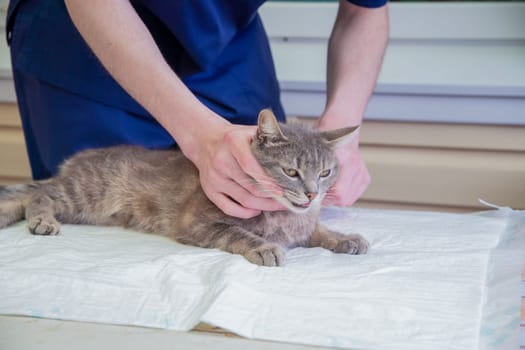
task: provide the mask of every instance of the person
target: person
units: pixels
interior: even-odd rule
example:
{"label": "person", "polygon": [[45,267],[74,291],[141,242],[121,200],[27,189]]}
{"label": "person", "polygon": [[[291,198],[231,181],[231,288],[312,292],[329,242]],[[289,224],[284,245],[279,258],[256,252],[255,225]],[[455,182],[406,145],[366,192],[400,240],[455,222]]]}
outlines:
{"label": "person", "polygon": [[[264,177],[264,172],[251,153],[249,145],[254,134],[257,115],[262,108],[271,108],[281,122],[286,119],[279,97],[279,87],[266,34],[257,10],[264,0],[90,0],[43,1],[33,0],[13,0],[9,3],[6,27],[16,92],[29,157],[34,179],[51,177],[65,158],[82,149],[120,144],[134,144],[152,148],[178,147],[198,167],[201,184],[209,199],[228,215],[249,219],[264,210],[281,210],[282,206],[252,184],[251,178],[263,179],[273,191],[281,190]],[[322,130],[360,124],[378,75],[388,38],[388,12],[386,0],[340,0],[336,20],[330,37],[328,54],[326,107],[316,126]],[[324,201],[329,205],[350,205],[362,194],[370,182],[370,176],[360,154],[357,140],[338,151],[341,169],[337,183]]]}

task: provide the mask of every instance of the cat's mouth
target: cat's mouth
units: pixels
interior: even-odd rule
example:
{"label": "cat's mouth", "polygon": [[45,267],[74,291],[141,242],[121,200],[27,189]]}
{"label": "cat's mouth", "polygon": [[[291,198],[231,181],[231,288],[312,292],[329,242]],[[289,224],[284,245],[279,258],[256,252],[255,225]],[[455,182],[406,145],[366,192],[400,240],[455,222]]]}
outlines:
{"label": "cat's mouth", "polygon": [[300,209],[303,208],[309,208],[312,202],[302,203],[303,204],[296,203],[292,201],[289,202],[295,207]]}
{"label": "cat's mouth", "polygon": [[300,214],[306,213],[310,208],[311,202],[307,203],[297,203],[291,200],[285,196],[274,196],[274,199],[277,201],[289,210],[295,213]]}
{"label": "cat's mouth", "polygon": [[324,195],[318,195],[314,198],[310,200],[303,198],[299,195],[293,192],[288,190],[284,190],[284,193],[280,195],[275,195],[271,196],[290,211],[297,214],[304,214],[310,210],[314,207],[318,206],[322,202]]}
{"label": "cat's mouth", "polygon": [[309,211],[316,204],[321,203],[319,202],[323,199],[319,197],[312,200],[299,202],[294,198],[290,198],[287,196],[283,196],[279,198],[275,198],[289,210],[297,214],[303,214]]}
{"label": "cat's mouth", "polygon": [[305,213],[310,209],[312,202],[302,203],[296,203],[287,199],[286,202],[288,202],[288,205],[286,205],[290,211],[295,212],[293,213],[301,214]]}

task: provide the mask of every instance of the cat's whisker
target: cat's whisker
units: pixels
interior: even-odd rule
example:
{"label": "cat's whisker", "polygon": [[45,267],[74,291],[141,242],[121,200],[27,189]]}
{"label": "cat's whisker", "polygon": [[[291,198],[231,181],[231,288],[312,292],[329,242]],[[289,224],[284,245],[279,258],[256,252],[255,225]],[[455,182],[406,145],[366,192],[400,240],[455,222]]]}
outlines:
{"label": "cat's whisker", "polygon": [[251,172],[253,173],[248,173],[248,175],[254,178],[264,178],[271,179],[271,177],[264,173],[255,173]]}
{"label": "cat's whisker", "polygon": [[282,195],[281,193],[273,191],[260,191],[259,190],[260,194],[270,197],[281,197]]}
{"label": "cat's whisker", "polygon": [[258,183],[270,183],[275,184],[275,180],[267,175],[265,174],[259,174],[249,173],[248,175],[254,180]]}
{"label": "cat's whisker", "polygon": [[267,195],[269,197],[281,197],[283,196],[279,193],[273,192],[263,192],[260,194]]}

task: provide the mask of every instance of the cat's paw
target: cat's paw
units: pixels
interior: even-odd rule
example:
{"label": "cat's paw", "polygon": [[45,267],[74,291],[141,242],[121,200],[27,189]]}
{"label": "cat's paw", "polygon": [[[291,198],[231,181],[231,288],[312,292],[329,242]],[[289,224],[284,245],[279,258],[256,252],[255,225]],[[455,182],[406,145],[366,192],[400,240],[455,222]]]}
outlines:
{"label": "cat's paw", "polygon": [[368,250],[369,245],[368,241],[358,234],[350,234],[339,240],[337,244],[333,250],[336,253],[343,253],[356,255],[361,254],[366,254]]}
{"label": "cat's paw", "polygon": [[55,218],[43,215],[37,215],[28,219],[28,226],[29,230],[32,234],[39,235],[58,235],[60,228],[60,224]]}
{"label": "cat's paw", "polygon": [[285,251],[279,245],[273,244],[265,244],[257,248],[247,251],[244,255],[246,259],[252,263],[262,266],[280,266],[284,263],[285,255]]}

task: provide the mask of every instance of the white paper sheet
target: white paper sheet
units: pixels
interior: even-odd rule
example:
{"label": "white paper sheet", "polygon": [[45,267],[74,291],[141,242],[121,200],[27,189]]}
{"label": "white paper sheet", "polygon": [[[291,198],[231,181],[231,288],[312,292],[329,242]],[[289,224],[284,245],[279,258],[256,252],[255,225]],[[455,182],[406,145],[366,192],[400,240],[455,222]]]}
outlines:
{"label": "white paper sheet", "polygon": [[244,258],[219,251],[185,246],[161,237],[131,232],[123,229],[65,225],[57,237],[31,236],[23,223],[0,231],[0,313],[72,320],[187,330],[202,321],[222,327],[245,337],[355,349],[515,349],[519,347],[520,276],[525,250],[525,212],[499,210],[484,215],[331,208],[323,212],[323,223],[342,232],[360,232],[372,243],[369,254],[361,256],[337,255],[322,249],[295,249],[288,252],[286,266],[279,268],[258,267],[247,262]]}

